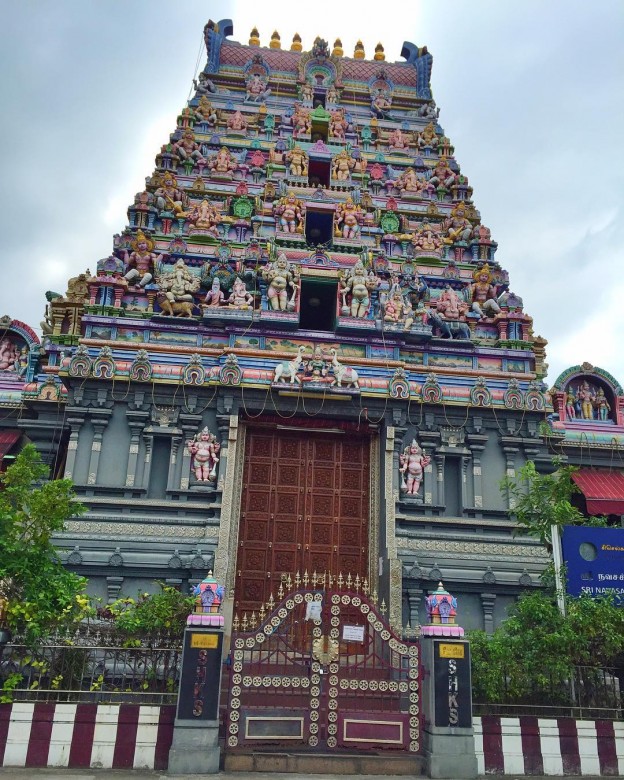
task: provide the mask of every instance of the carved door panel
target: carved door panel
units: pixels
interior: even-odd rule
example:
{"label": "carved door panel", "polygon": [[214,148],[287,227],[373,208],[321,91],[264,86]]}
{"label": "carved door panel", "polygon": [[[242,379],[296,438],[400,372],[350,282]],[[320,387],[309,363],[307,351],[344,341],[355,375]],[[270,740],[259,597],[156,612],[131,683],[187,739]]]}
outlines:
{"label": "carved door panel", "polygon": [[235,592],[236,611],[241,614],[255,610],[278,590],[282,574],[322,572],[367,575],[369,503],[369,439],[351,436],[336,437],[308,432],[279,432],[266,428],[247,430]]}

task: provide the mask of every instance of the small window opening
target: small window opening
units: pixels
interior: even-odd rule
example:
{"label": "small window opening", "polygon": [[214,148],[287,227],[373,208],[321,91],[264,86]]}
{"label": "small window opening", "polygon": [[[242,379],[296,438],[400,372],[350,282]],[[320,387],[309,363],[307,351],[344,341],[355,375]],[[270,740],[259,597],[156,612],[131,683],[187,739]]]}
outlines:
{"label": "small window opening", "polygon": [[333,332],[335,327],[338,282],[334,280],[324,281],[303,278],[301,284],[301,295],[299,327],[302,329]]}
{"label": "small window opening", "polygon": [[326,102],[326,92],[315,91],[313,98],[313,108],[315,109],[319,106],[325,108]]}
{"label": "small window opening", "polygon": [[326,245],[330,245],[333,239],[333,213],[317,212],[309,210],[306,213],[305,232],[307,244],[313,246]]}
{"label": "small window opening", "polygon": [[310,160],[308,168],[308,181],[311,186],[318,187],[322,185],[329,188],[330,181],[331,164],[329,160]]}

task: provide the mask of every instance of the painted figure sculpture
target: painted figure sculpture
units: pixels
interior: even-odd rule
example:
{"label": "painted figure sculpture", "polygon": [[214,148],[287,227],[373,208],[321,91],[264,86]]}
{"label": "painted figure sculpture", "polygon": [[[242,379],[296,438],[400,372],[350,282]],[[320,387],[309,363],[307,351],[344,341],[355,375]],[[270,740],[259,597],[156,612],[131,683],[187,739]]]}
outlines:
{"label": "painted figure sculpture", "polygon": [[220,445],[217,441],[215,435],[211,433],[207,427],[205,427],[194,436],[192,440],[187,441],[187,448],[191,456],[191,469],[195,476],[198,482],[212,482],[216,480],[216,471],[219,460],[218,454],[220,449]]}
{"label": "painted figure sculpture", "polygon": [[413,495],[418,494],[423,477],[424,469],[430,462],[431,458],[425,454],[414,437],[410,445],[408,445],[400,456],[400,462],[401,488],[407,495]]}

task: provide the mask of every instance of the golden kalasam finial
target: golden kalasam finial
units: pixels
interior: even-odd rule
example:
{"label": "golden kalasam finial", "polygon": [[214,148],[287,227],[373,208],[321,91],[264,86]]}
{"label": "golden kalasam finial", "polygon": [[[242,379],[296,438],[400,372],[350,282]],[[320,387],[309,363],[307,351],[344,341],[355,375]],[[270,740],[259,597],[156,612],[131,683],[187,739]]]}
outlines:
{"label": "golden kalasam finial", "polygon": [[363,44],[361,40],[358,40],[355,46],[353,57],[356,59],[365,59],[365,52]]}
{"label": "golden kalasam finial", "polygon": [[343,56],[344,53],[341,40],[337,38],[334,43],[332,54],[332,56],[334,56],[338,57]]}
{"label": "golden kalasam finial", "polygon": [[385,60],[385,56],[384,49],[383,45],[380,43],[378,43],[375,48],[374,60],[378,61],[382,61]]}
{"label": "golden kalasam finial", "polygon": [[290,46],[291,51],[302,52],[302,40],[299,34],[295,33],[293,37],[291,47]]}
{"label": "golden kalasam finial", "polygon": [[269,45],[271,49],[281,49],[281,39],[279,33],[275,30],[271,36],[270,44]]}
{"label": "golden kalasam finial", "polygon": [[259,33],[257,27],[254,26],[251,31],[249,41],[249,46],[259,46],[260,42]]}

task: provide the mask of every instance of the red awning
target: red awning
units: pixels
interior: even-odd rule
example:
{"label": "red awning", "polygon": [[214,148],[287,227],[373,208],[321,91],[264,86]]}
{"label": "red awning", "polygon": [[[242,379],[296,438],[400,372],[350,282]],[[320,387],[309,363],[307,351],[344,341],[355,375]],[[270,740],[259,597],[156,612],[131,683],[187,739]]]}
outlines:
{"label": "red awning", "polygon": [[581,469],[572,475],[572,479],[576,483],[586,499],[588,513],[594,515],[624,515],[624,474],[619,471],[612,471],[589,469]]}
{"label": "red awning", "polygon": [[22,436],[22,432],[14,429],[7,430],[0,430],[0,464],[4,457]]}

